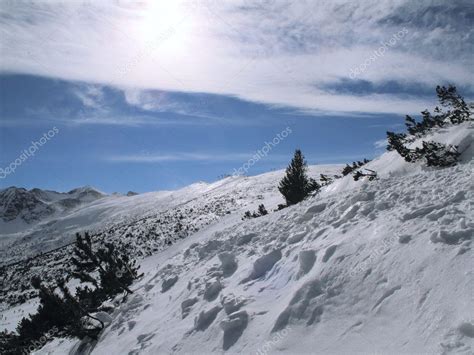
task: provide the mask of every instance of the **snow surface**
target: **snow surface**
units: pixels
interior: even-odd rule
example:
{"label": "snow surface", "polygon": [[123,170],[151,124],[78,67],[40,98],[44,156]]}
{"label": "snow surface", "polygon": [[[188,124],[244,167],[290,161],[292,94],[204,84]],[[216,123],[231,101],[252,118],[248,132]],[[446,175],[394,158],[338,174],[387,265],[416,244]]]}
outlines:
{"label": "snow surface", "polygon": [[[276,208],[277,204],[284,202],[274,182],[280,179],[283,175],[284,171],[277,171],[254,177],[230,177],[211,183],[199,182],[175,191],[162,191],[146,193],[132,196],[109,195],[82,205],[74,209],[41,221],[36,224],[26,225],[17,219],[8,223],[0,221],[0,254],[3,253],[0,264],[8,264],[66,244],[72,242],[75,234],[86,230],[92,232],[106,231],[119,224],[130,225],[138,219],[143,219],[147,217],[154,217],[160,213],[183,207],[205,206],[219,200],[230,212],[238,212],[243,215],[246,209],[256,210],[259,203],[263,203],[269,208]],[[319,165],[309,168],[310,175],[318,178],[321,173],[332,175],[341,171],[342,165]],[[70,192],[76,195],[85,188],[79,188]],[[200,216],[201,220],[212,219],[211,216]]]}
{"label": "snow surface", "polygon": [[[94,354],[239,353],[331,354],[368,353],[396,354],[474,353],[473,260],[471,241],[474,234],[472,125],[465,124],[437,132],[434,140],[462,145],[462,163],[452,168],[434,169],[406,163],[393,152],[386,153],[366,166],[378,172],[380,180],[354,182],[350,176],[337,180],[317,195],[299,204],[260,218],[242,221],[240,213],[232,213],[141,262],[144,277],[132,286],[134,292],[122,304],[117,297],[110,325],[105,328],[95,346],[87,348]],[[41,354],[78,354],[79,342],[57,339],[36,353]],[[279,198],[273,187],[277,182],[268,174],[250,181],[268,186],[270,196],[265,199],[276,204]],[[228,179],[218,184],[242,184],[242,179]],[[195,186],[197,190],[207,187]]]}

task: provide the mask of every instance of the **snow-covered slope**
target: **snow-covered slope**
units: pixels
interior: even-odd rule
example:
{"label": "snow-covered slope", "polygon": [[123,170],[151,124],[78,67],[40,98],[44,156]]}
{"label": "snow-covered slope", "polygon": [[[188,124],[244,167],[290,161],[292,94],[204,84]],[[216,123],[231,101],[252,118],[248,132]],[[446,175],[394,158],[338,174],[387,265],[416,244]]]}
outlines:
{"label": "snow-covered slope", "polygon": [[[229,216],[236,220],[240,220],[246,210],[256,210],[259,204],[264,203],[269,210],[275,209],[283,200],[277,189],[277,181],[284,175],[283,170],[252,177],[230,177],[210,184],[197,183],[176,191],[166,191],[149,193],[130,197],[120,196],[107,196],[74,210],[60,218],[55,218],[35,225],[32,232],[26,234],[18,233],[8,239],[4,236],[0,240],[3,245],[0,256],[0,272],[4,281],[0,285],[0,311],[36,295],[29,281],[34,276],[39,276],[46,282],[52,282],[72,268],[68,260],[73,250],[72,240],[75,232],[90,231],[93,235],[93,240],[98,243],[106,241],[126,246],[131,256],[140,259],[164,249],[174,243],[216,223]],[[310,167],[310,174],[317,178],[320,173],[335,174],[343,168],[337,165]]]}
{"label": "snow-covered slope", "polygon": [[[144,259],[141,263],[145,276],[133,286],[134,293],[123,304],[117,301],[110,322],[91,351],[95,354],[230,353],[345,354],[351,353],[416,354],[453,353],[472,354],[474,350],[473,263],[471,240],[474,233],[472,175],[474,167],[472,150],[473,128],[466,124],[440,132],[437,138],[463,146],[462,162],[458,166],[442,169],[430,169],[403,162],[394,152],[386,153],[366,166],[379,172],[380,180],[354,182],[349,176],[334,182],[317,195],[297,205],[256,219],[241,221],[237,214],[231,214],[157,254]],[[77,353],[80,343],[57,339],[37,352],[43,354]]]}
{"label": "snow-covered slope", "polygon": [[[162,217],[160,213],[175,210],[208,206],[208,210],[196,215],[198,211],[195,211],[191,219],[195,217],[203,220],[215,221],[219,216],[215,203],[222,205],[220,209],[224,213],[237,211],[243,215],[242,209],[256,209],[259,203],[264,203],[269,208],[274,208],[284,200],[278,194],[276,181],[282,177],[284,171],[277,171],[254,177],[229,177],[213,183],[196,183],[176,191],[162,191],[128,196],[112,195],[106,196],[89,187],[76,189],[66,193],[60,193],[35,189],[28,191],[24,189],[12,188],[0,191],[0,202],[7,206],[16,205],[16,216],[29,216],[30,224],[20,223],[16,219],[6,222],[0,220],[0,265],[14,262],[71,242],[76,232],[90,231],[92,232],[107,231],[116,226],[128,226],[134,223],[140,227],[147,227],[143,224],[153,225]],[[310,168],[310,174],[316,178],[321,174],[337,174],[342,168],[338,165],[319,165]],[[1,194],[14,193],[17,197],[21,192],[21,198],[13,199],[22,203],[11,203],[11,199],[3,198]],[[43,213],[41,218],[33,219],[33,212],[41,208],[48,210],[49,214]],[[70,208],[59,209],[57,205],[72,202]],[[149,216],[147,223],[141,223]],[[32,200],[36,203],[23,202]]]}

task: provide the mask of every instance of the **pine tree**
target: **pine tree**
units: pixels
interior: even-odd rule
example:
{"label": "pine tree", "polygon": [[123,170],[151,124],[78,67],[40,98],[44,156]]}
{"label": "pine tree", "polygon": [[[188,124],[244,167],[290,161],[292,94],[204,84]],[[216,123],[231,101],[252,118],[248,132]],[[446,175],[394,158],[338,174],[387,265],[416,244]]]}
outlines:
{"label": "pine tree", "polygon": [[[104,248],[94,250],[91,237],[87,232],[83,237],[77,234],[75,254],[71,261],[75,267],[73,274],[67,277],[76,277],[84,283],[92,283],[92,288],[87,285],[76,289],[75,295],[72,294],[66,285],[66,280],[61,278],[56,280],[55,286],[45,286],[39,277],[34,277],[31,282],[32,286],[38,291],[39,305],[36,313],[22,319],[17,326],[17,333],[0,332],[0,354],[17,354],[24,351],[28,352],[32,346],[36,348],[40,347],[53,336],[69,336],[81,338],[88,337],[95,339],[105,324],[100,320],[90,314],[96,312],[103,301],[123,291],[133,293],[128,287],[134,279],[138,278],[138,268],[135,261],[131,260],[124,249],[117,249],[113,244],[106,244]],[[50,335],[52,329],[56,330]]]}
{"label": "pine tree", "polygon": [[281,180],[278,188],[280,192],[284,197],[287,205],[292,205],[300,202],[312,192],[320,189],[320,185],[313,179],[308,178],[307,173],[307,164],[301,151],[302,150],[297,149],[291,162],[287,168],[285,177]]}
{"label": "pine tree", "polygon": [[459,161],[460,154],[456,146],[450,145],[446,145],[441,143],[430,141],[422,141],[422,148],[418,150],[423,157],[425,158],[427,166],[445,167],[454,166]]}
{"label": "pine tree", "polygon": [[[444,113],[443,118],[449,119],[451,123],[455,124],[459,124],[466,121],[472,120],[472,113],[469,107],[461,95],[457,93],[456,87],[452,85],[447,86],[449,87],[439,86],[436,87],[436,92],[441,105],[444,107],[448,107],[451,109]],[[438,112],[442,112],[439,108],[436,108]]]}
{"label": "pine tree", "polygon": [[[93,249],[91,237],[87,232],[82,238],[80,234],[76,234],[76,247],[74,251],[75,255],[71,260],[75,268],[73,275],[84,283],[88,282],[95,286],[97,292],[94,292],[94,297],[98,297],[99,302],[110,296],[113,296],[123,291],[129,293],[133,293],[128,287],[133,281],[139,277],[138,270],[135,260],[131,260],[125,250],[117,250],[113,244],[106,243],[104,247],[96,250]],[[85,289],[81,289],[80,293],[84,295],[89,294]],[[98,274],[98,278],[91,275],[95,270]]]}
{"label": "pine tree", "polygon": [[407,142],[407,135],[403,133],[396,133],[387,131],[387,137],[388,143],[387,150],[392,151],[394,150],[408,162],[414,162],[419,159],[419,155],[405,146]]}

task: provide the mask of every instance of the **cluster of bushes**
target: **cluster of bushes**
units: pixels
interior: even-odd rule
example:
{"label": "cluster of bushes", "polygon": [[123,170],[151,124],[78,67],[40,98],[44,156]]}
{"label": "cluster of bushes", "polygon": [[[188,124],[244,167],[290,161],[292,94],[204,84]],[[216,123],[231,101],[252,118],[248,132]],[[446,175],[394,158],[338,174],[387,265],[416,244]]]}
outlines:
{"label": "cluster of bushes", "polygon": [[268,212],[265,207],[264,204],[260,204],[257,211],[252,213],[253,212],[247,211],[245,212],[243,218],[242,216],[242,220],[260,217],[268,214]]}
{"label": "cluster of bushes", "polygon": [[[41,347],[54,336],[85,338],[95,339],[104,327],[103,321],[93,315],[100,310],[101,303],[123,292],[127,294],[132,293],[129,287],[133,281],[139,277],[138,268],[135,261],[130,259],[124,248],[118,249],[113,245],[108,243],[99,248],[93,248],[92,241],[90,235],[86,233],[83,237],[77,233],[74,254],[71,260],[74,266],[74,271],[65,278],[57,278],[55,285],[44,285],[39,277],[34,277],[31,282],[33,287],[37,290],[40,303],[36,313],[22,319],[18,325],[15,333],[6,331],[0,332],[0,354],[11,354],[28,353]],[[83,283],[76,288],[74,295],[68,288],[66,281],[73,278],[77,278]]]}
{"label": "cluster of bushes", "polygon": [[440,103],[446,110],[437,106],[432,114],[427,110],[421,112],[421,121],[417,121],[411,117],[407,115],[406,120],[407,133],[401,133],[387,132],[388,145],[386,150],[395,151],[408,162],[424,161],[428,166],[439,167],[446,167],[455,165],[458,161],[460,156],[457,146],[430,141],[422,141],[422,147],[410,148],[407,146],[414,142],[417,138],[421,138],[430,132],[433,128],[442,127],[448,124],[460,124],[464,122],[472,120],[472,114],[469,107],[461,96],[457,92],[456,87],[451,85],[447,87],[437,85],[436,92]]}
{"label": "cluster of bushes", "polygon": [[353,162],[352,165],[346,164],[347,165],[343,168],[342,173],[343,176],[346,176],[352,173],[363,166],[364,165],[370,162],[370,160],[366,159],[365,159],[362,161]]}
{"label": "cluster of bushes", "polygon": [[365,168],[361,170],[360,168],[362,167],[371,161],[372,160],[366,159],[362,161],[353,162],[352,165],[346,164],[342,171],[342,175],[345,176],[352,174],[355,181],[357,181],[361,178],[363,177],[367,177],[369,181],[372,181],[377,179],[377,173],[373,170]]}

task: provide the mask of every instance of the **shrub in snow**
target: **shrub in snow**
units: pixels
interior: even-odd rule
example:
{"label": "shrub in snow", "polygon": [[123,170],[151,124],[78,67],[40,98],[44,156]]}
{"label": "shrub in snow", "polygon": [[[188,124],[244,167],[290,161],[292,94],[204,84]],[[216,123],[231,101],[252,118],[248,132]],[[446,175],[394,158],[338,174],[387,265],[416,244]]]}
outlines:
{"label": "shrub in snow", "polygon": [[307,164],[301,151],[302,150],[297,149],[292,160],[286,170],[286,174],[282,180],[281,180],[278,188],[280,192],[284,197],[287,205],[292,205],[300,202],[312,192],[319,191],[320,185],[313,179],[307,177]]}
{"label": "shrub in snow", "polygon": [[17,326],[17,334],[4,332],[0,336],[3,340],[0,345],[1,354],[10,354],[29,353],[42,347],[55,336],[73,336],[81,339],[87,336],[95,339],[104,326],[103,322],[93,316],[83,307],[78,299],[72,295],[66,286],[64,279],[57,280],[57,285],[50,287],[43,285],[39,278],[33,278],[32,283],[33,287],[38,290],[39,306],[36,313],[27,318],[23,318]]}
{"label": "shrub in snow", "polygon": [[274,211],[279,211],[287,207],[287,205],[283,204],[278,204],[277,209]]}
{"label": "shrub in snow", "polygon": [[[103,316],[98,318],[92,315],[105,300],[113,297],[122,291],[133,293],[128,287],[139,275],[135,261],[130,259],[125,250],[117,249],[113,244],[106,244],[104,248],[93,249],[91,237],[86,233],[84,237],[77,234],[76,244],[72,261],[75,269],[69,277],[76,277],[82,282],[91,286],[77,287],[75,295],[70,292],[64,279],[56,279],[56,286],[45,286],[38,277],[33,278],[32,285],[38,292],[40,303],[36,313],[21,320],[17,328],[17,333],[0,332],[0,354],[18,354],[24,352],[28,353],[43,346],[54,336],[70,336],[82,339],[86,337],[95,339],[100,331],[104,328]],[[51,329],[56,329],[54,334],[50,335]]]}
{"label": "shrub in snow", "polygon": [[424,160],[427,166],[443,167],[452,166],[458,162],[460,155],[457,146],[449,145],[444,144],[432,141],[422,141],[422,148],[409,149],[404,144],[406,141],[404,134],[397,134],[387,131],[389,144],[388,150],[394,150],[408,162],[414,162]]}
{"label": "shrub in snow", "polygon": [[110,243],[106,243],[104,247],[94,250],[92,245],[91,236],[86,232],[83,238],[80,234],[76,234],[76,246],[74,252],[75,256],[71,260],[75,268],[72,274],[84,283],[91,283],[95,288],[95,297],[99,296],[102,301],[109,297],[124,291],[128,293],[133,293],[128,287],[133,281],[139,277],[138,272],[138,267],[135,260],[131,260],[127,252],[124,248],[119,249],[114,245]]}
{"label": "shrub in snow", "polygon": [[263,204],[260,204],[258,207],[258,212],[260,216],[263,216],[268,214],[268,212]]}
{"label": "shrub in snow", "polygon": [[367,159],[365,159],[362,161],[353,162],[352,165],[346,164],[347,165],[343,168],[342,173],[343,176],[346,176],[350,174],[357,169],[371,161]]}
{"label": "shrub in snow", "polygon": [[451,145],[447,145],[431,141],[427,142],[423,141],[422,144],[423,146],[421,150],[423,156],[426,161],[427,166],[447,167],[455,165],[459,161],[460,154],[456,146]]}
{"label": "shrub in snow", "polygon": [[453,124],[460,124],[460,123],[472,120],[472,113],[470,109],[473,108],[467,105],[462,96],[458,94],[455,86],[449,85],[447,88],[443,86],[437,86],[436,90],[441,106],[451,108],[443,114],[442,110],[437,107],[434,112],[438,112],[442,115]]}
{"label": "shrub in snow", "polygon": [[242,216],[242,220],[260,217],[268,214],[268,212],[265,207],[264,204],[260,204],[258,207],[258,208],[257,212],[253,212],[247,211],[245,212],[243,218]]}
{"label": "shrub in snow", "polygon": [[441,86],[437,86],[436,91],[439,101],[442,107],[449,108],[445,112],[441,107],[436,107],[433,114],[427,110],[421,111],[422,119],[419,123],[410,116],[406,116],[406,124],[408,133],[416,137],[421,137],[430,131],[433,127],[442,127],[448,123],[457,124],[471,120],[471,114],[469,106],[467,105],[462,96],[458,94],[455,86],[451,85],[447,87]]}
{"label": "shrub in snow", "polygon": [[369,181],[372,181],[377,179],[377,174],[374,170],[368,169],[363,169],[367,171],[365,172],[364,172],[360,170],[356,171],[353,176],[354,181],[358,181],[359,179],[363,177],[367,177]]}
{"label": "shrub in snow", "polygon": [[324,174],[320,174],[321,187],[322,186],[326,186],[332,183],[333,181],[333,179],[327,175]]}
{"label": "shrub in snow", "polygon": [[449,109],[444,112],[442,108],[436,107],[433,114],[426,110],[421,112],[422,120],[418,122],[410,116],[406,116],[406,123],[408,134],[402,133],[387,132],[388,143],[387,150],[391,151],[394,150],[408,162],[415,162],[423,159],[428,166],[445,167],[455,165],[458,160],[460,155],[456,146],[448,145],[431,141],[422,141],[422,148],[409,149],[406,144],[411,143],[417,138],[424,137],[433,127],[442,127],[449,123],[454,124],[458,124],[472,120],[470,108],[458,93],[455,87],[451,85],[447,87],[441,86],[437,86],[436,90],[441,106]]}
{"label": "shrub in snow", "polygon": [[247,211],[244,213],[244,217],[243,215],[242,220],[253,218],[254,218],[253,214],[249,211]]}

